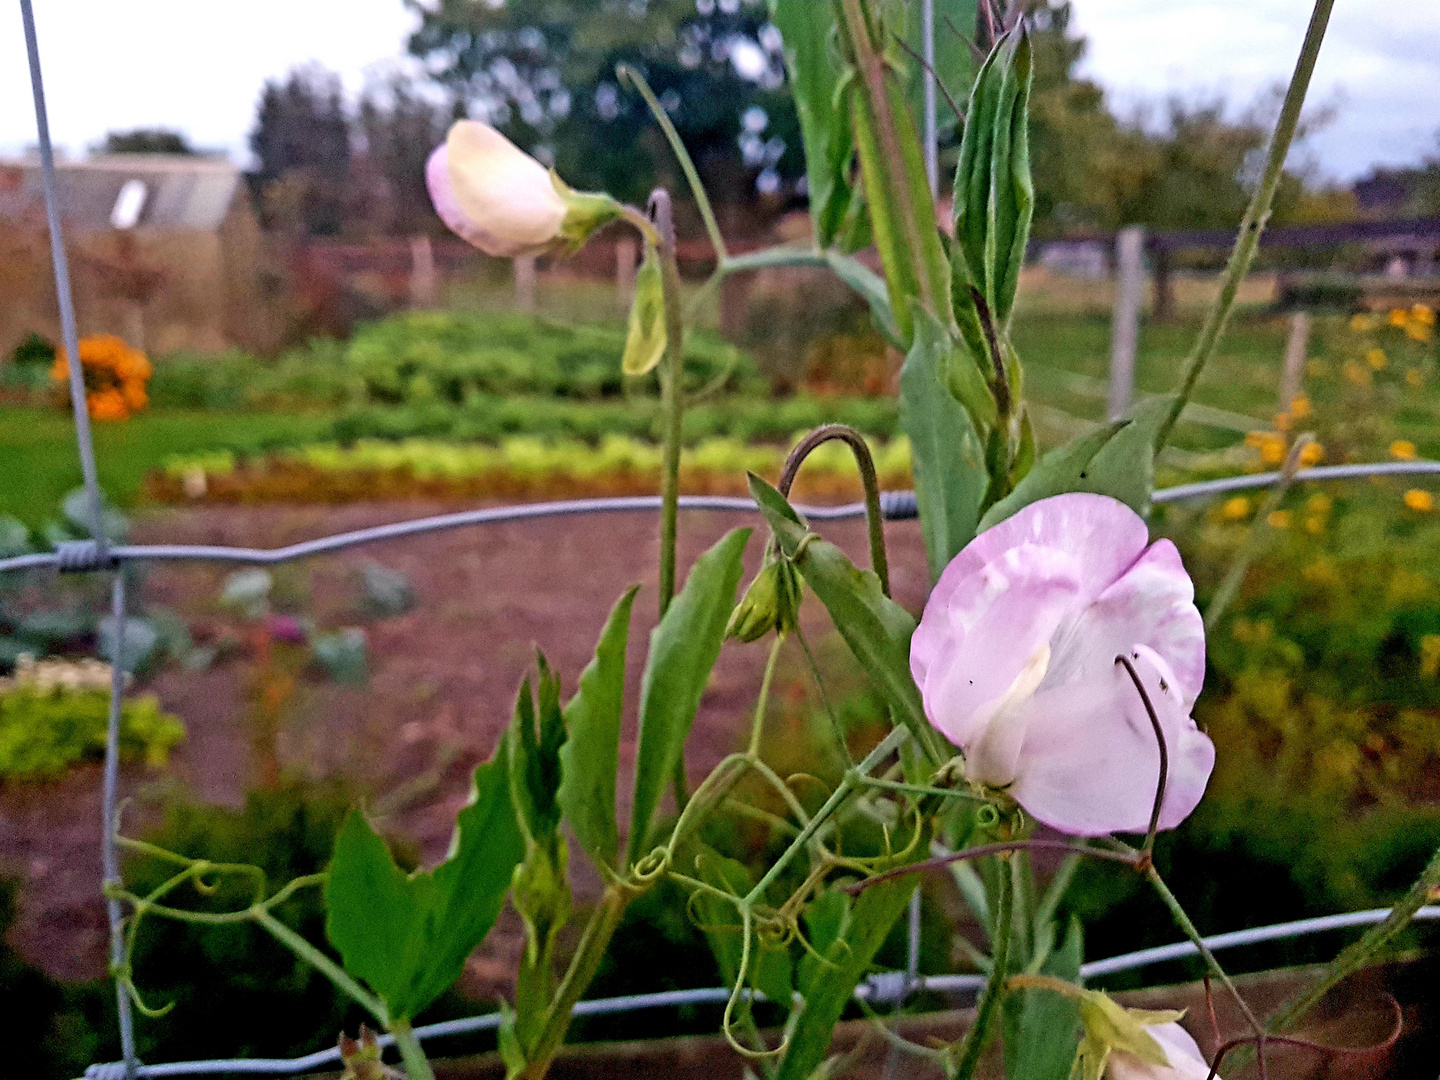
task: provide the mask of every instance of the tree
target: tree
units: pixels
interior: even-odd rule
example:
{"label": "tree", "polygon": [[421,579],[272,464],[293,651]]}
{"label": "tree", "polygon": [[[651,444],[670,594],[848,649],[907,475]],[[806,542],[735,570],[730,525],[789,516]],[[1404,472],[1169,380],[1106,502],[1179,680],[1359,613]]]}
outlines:
{"label": "tree", "polygon": [[351,167],[363,169],[380,194],[369,215],[372,226],[383,232],[409,234],[428,231],[440,224],[431,205],[423,171],[430,152],[444,140],[452,111],[430,99],[413,81],[397,75],[378,85],[369,87],[360,100],[356,124],[363,150]]}
{"label": "tree", "polygon": [[138,128],[133,130],[107,133],[99,149],[104,154],[156,154],[193,155],[197,152],[183,133],[165,128]]}
{"label": "tree", "polygon": [[256,123],[248,141],[260,165],[253,175],[260,198],[261,217],[267,226],[299,230],[312,235],[338,235],[343,225],[347,175],[351,159],[350,134],[339,77],[316,66],[293,69],[284,83],[267,80],[261,94]]}

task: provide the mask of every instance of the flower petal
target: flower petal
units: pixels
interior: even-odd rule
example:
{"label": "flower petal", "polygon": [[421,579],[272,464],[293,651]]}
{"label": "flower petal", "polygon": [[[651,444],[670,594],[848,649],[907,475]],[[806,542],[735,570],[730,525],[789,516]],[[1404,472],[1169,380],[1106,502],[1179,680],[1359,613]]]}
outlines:
{"label": "flower petal", "polygon": [[456,198],[450,181],[447,146],[443,143],[433,151],[427,160],[426,169],[426,182],[433,205],[442,222],[453,232],[472,245],[490,254],[498,254],[502,246],[498,239],[487,233],[467,217]]}
{"label": "flower petal", "polygon": [[[1159,772],[1159,748],[1148,714],[1124,666],[1112,663],[1110,676],[1062,686],[1043,687],[1024,706],[1025,737],[1011,794],[1035,819],[1072,835],[1093,836],[1116,832],[1143,832],[1148,828]],[[1175,828],[1199,804],[1214,763],[1214,745],[1187,714],[1175,676],[1164,659],[1146,645],[1134,645],[1129,654],[1155,710],[1167,745],[1168,777],[1158,827]]]}
{"label": "flower petal", "polygon": [[933,592],[911,641],[911,668],[931,723],[962,749],[979,739],[1000,708],[1009,702],[1017,683],[1061,621],[1074,610],[1081,572],[1074,558],[1062,552],[1026,543],[999,553],[996,558],[942,594]]}
{"label": "flower petal", "polygon": [[1107,1074],[1108,1080],[1207,1080],[1210,1074],[1209,1064],[1202,1055],[1196,1042],[1178,1023],[1172,1022],[1149,1027],[1145,1030],[1163,1049],[1170,1064],[1168,1068],[1145,1063],[1134,1055],[1121,1051],[1113,1052],[1109,1060]]}
{"label": "flower petal", "polygon": [[1137,560],[1150,541],[1144,521],[1125,504],[1107,496],[1084,493],[1069,493],[1037,501],[979,535],[949,563],[931,594],[944,599],[964,580],[1011,548],[1025,543],[1062,551],[1074,557],[1080,569],[1080,594],[1085,604],[1097,596]]}
{"label": "flower petal", "polygon": [[567,208],[545,168],[490,125],[462,119],[453,125],[448,135],[446,164],[451,193],[464,215],[478,231],[493,242],[493,246],[478,245],[489,254],[508,257],[544,249],[558,238]]}
{"label": "flower petal", "polygon": [[1054,653],[1046,686],[1108,678],[1116,656],[1127,653],[1135,643],[1147,645],[1165,659],[1180,690],[1183,707],[1187,712],[1192,708],[1203,683],[1205,668],[1204,622],[1193,602],[1193,585],[1172,542],[1162,539],[1153,545],[1069,625],[1061,628],[1053,640]]}

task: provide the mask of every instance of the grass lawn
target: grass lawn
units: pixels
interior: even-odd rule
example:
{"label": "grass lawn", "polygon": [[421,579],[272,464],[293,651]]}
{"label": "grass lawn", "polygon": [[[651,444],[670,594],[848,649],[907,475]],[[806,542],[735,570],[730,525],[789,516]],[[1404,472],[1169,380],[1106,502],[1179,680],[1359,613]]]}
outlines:
{"label": "grass lawn", "polygon": [[[308,441],[321,437],[329,425],[325,416],[250,413],[157,411],[144,413],[123,422],[93,424],[99,479],[104,492],[121,507],[132,504],[146,475],[171,454],[205,450],[218,444],[245,441],[260,446]],[[83,482],[71,416],[51,408],[0,407],[0,514],[11,514],[34,528],[53,515],[62,496]]]}

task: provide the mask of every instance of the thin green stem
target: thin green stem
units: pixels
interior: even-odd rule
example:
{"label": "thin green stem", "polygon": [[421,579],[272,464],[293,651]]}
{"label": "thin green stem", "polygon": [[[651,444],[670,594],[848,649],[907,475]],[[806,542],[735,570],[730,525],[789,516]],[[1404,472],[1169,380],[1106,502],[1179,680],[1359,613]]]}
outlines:
{"label": "thin green stem", "polygon": [[313,966],[328,978],[340,989],[364,1008],[383,1026],[390,1028],[391,1022],[383,1001],[363,988],[337,964],[307,940],[263,909],[253,909],[253,920],[299,957]]}
{"label": "thin green stem", "polygon": [[1269,528],[1268,520],[1271,514],[1278,510],[1294,479],[1299,468],[1304,447],[1313,441],[1308,434],[1297,438],[1291,447],[1282,468],[1280,478],[1273,486],[1268,498],[1253,520],[1245,540],[1207,607],[1204,614],[1204,627],[1207,632],[1212,631],[1236,595],[1251,564],[1265,546]]}
{"label": "thin green stem", "polygon": [[974,792],[961,789],[938,788],[933,786],[894,781],[877,778],[861,778],[860,785],[865,787],[924,796],[937,796],[945,798],[955,798],[972,801],[990,803],[990,799]]}
{"label": "thin green stem", "polygon": [[747,754],[753,757],[759,754],[767,705],[779,653],[784,639],[783,635],[777,633],[768,655],[757,702]]}
{"label": "thin green stem", "polygon": [[908,729],[896,726],[855,769],[848,770],[841,783],[812,818],[805,825],[797,836],[744,899],[746,905],[752,905],[762,898],[766,889],[775,881],[789,864],[809,843],[819,829],[859,785],[858,777],[865,776],[900,746],[909,735]]}
{"label": "thin green stem", "polygon": [[1216,350],[1234,307],[1239,287],[1251,265],[1263,230],[1268,221],[1287,157],[1299,123],[1301,111],[1335,0],[1316,0],[1298,60],[1285,96],[1270,145],[1262,179],[1246,211],[1217,296],[1188,359],[1176,399],[1155,437],[1154,446],[1156,454],[1164,447],[1202,372]]}
{"label": "thin green stem", "polygon": [[1221,966],[1182,906],[1152,865],[1146,871],[1146,876],[1170,912],[1177,925],[1197,949],[1214,976],[1218,978],[1238,1005],[1247,1022],[1256,1034],[1264,1034],[1264,1029],[1230,977]]}
{"label": "thin green stem", "polygon": [[1003,999],[1006,985],[1014,904],[1014,891],[1010,859],[1002,855],[998,860],[996,917],[992,941],[992,963],[989,978],[978,1006],[974,1024],[959,1045],[956,1065],[950,1076],[955,1080],[972,1080],[990,1040],[991,1030]]}
{"label": "thin green stem", "polygon": [[433,1072],[409,1021],[401,1019],[394,1022],[390,1027],[390,1031],[400,1052],[409,1080],[434,1080]]}
{"label": "thin green stem", "polygon": [[[1440,850],[1437,850],[1430,862],[1410,889],[1393,907],[1385,920],[1367,930],[1361,938],[1341,952],[1312,984],[1285,1005],[1266,1025],[1267,1032],[1282,1033],[1292,1028],[1336,985],[1359,969],[1408,925],[1416,914],[1432,897],[1436,889],[1440,889]],[[1230,1069],[1237,1075],[1253,1053],[1253,1048],[1243,1047],[1231,1061]]]}
{"label": "thin green stem", "polygon": [[617,77],[630,82],[642,96],[664,134],[685,176],[719,261],[723,264],[728,257],[725,243],[706,192],[691,158],[668,115],[639,71],[628,65],[622,64],[617,67]]}

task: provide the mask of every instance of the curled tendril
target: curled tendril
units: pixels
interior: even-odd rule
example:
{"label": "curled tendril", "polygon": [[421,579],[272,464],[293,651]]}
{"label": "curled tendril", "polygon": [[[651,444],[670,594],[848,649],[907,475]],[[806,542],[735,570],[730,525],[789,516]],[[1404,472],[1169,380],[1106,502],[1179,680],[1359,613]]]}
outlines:
{"label": "curled tendril", "polygon": [[1001,823],[1002,817],[1000,810],[992,804],[986,803],[977,809],[976,816],[976,822],[979,827],[989,829],[997,827]]}
{"label": "curled tendril", "polygon": [[637,885],[647,885],[656,880],[669,869],[671,861],[671,853],[665,846],[659,846],[633,864],[631,873]]}
{"label": "curled tendril", "polygon": [[159,1019],[171,1012],[177,1003],[175,999],[160,1007],[150,1006],[144,1001],[133,981],[131,966],[127,958],[126,963],[111,966],[111,973],[116,982],[120,986],[139,1012],[148,1018]]}
{"label": "curled tendril", "polygon": [[750,908],[741,905],[743,943],[741,958],[734,986],[726,1004],[722,1020],[722,1033],[730,1046],[743,1057],[750,1060],[764,1060],[776,1058],[784,1054],[791,1042],[791,1034],[788,1030],[778,1046],[767,1050],[756,1050],[742,1045],[733,1033],[735,1004],[743,998],[748,1006],[752,996],[745,993],[752,952],[752,944],[756,937]]}

